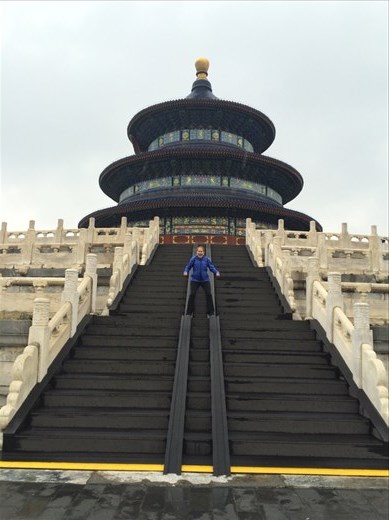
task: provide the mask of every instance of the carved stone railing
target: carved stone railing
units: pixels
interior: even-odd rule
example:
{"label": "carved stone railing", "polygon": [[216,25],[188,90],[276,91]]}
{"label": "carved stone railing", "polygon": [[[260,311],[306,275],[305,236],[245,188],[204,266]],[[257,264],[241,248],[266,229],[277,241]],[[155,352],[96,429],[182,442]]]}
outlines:
{"label": "carved stone railing", "polygon": [[[76,229],[64,229],[63,220],[59,220],[56,230],[35,230],[35,221],[30,221],[28,231],[7,231],[7,224],[3,223],[0,232],[0,268],[14,268],[18,272],[25,275],[31,267],[43,267],[47,268],[60,267],[81,269],[85,264],[86,254],[95,252],[98,256],[98,263],[102,265],[111,264],[115,247],[120,247],[124,245],[125,236],[132,232],[139,242],[139,250],[143,252],[144,242],[144,232],[148,235],[156,233],[155,224],[152,220],[152,228],[141,228],[127,227],[127,219],[123,216],[121,226],[117,228],[96,228],[94,218],[90,219],[88,228]],[[149,242],[148,236],[145,243]],[[147,257],[147,250],[144,251]]]}
{"label": "carved stone railing", "polygon": [[343,273],[368,274],[374,274],[377,281],[385,281],[389,273],[389,237],[378,236],[376,226],[371,226],[371,235],[349,234],[347,224],[343,223],[341,233],[316,232],[315,221],[310,222],[310,231],[292,231],[284,229],[284,220],[279,220],[277,229],[255,229],[255,224],[248,218],[246,224],[246,242],[259,266],[261,262],[268,266],[267,258],[269,245],[273,242],[275,237],[280,238],[282,250],[289,250],[291,258],[291,269],[307,273],[306,257],[315,256],[319,259],[319,267],[322,273],[327,274],[329,270],[336,270]]}
{"label": "carved stone railing", "polygon": [[350,370],[354,381],[358,388],[362,389],[388,426],[389,424],[388,375],[382,362],[377,357],[373,348],[373,338],[369,323],[369,304],[361,302],[354,303],[354,325],[344,313],[339,273],[329,273],[328,291],[319,280],[309,280],[312,285],[309,295],[312,300],[308,307],[312,310],[312,317],[318,321],[326,333],[327,338],[332,342]]}
{"label": "carved stone railing", "polygon": [[96,270],[97,262],[96,255],[90,254],[87,257],[84,279],[79,283],[77,270],[71,269],[66,270],[64,289],[62,295],[62,306],[50,320],[50,300],[43,298],[37,298],[35,302],[32,323],[29,332],[28,344],[21,355],[16,358],[12,370],[12,380],[10,384],[6,404],[0,410],[0,429],[4,429],[36,384],[42,381],[50,366],[69,338],[73,337],[80,322],[87,314],[95,312],[97,280]]}
{"label": "carved stone railing", "polygon": [[19,314],[32,312],[33,303],[36,298],[49,296],[52,304],[52,311],[57,308],[62,290],[66,278],[52,277],[0,277],[0,312],[16,312]]}

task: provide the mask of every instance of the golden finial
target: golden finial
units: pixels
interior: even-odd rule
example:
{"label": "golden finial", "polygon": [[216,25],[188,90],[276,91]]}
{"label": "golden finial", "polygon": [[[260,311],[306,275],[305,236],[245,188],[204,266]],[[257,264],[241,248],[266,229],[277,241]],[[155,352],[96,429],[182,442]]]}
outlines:
{"label": "golden finial", "polygon": [[208,75],[209,61],[207,58],[201,57],[196,59],[195,63],[196,73],[197,79],[202,80],[206,80]]}

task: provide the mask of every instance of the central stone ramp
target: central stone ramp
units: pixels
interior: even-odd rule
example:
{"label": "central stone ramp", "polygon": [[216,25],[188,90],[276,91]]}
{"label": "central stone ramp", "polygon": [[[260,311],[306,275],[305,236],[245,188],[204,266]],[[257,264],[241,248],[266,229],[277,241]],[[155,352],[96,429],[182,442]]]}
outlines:
{"label": "central stone ramp", "polygon": [[8,458],[29,460],[76,461],[98,461],[163,464],[174,376],[180,320],[185,308],[187,279],[182,276],[182,272],[192,253],[192,246],[159,246],[150,265],[138,267],[133,280],[123,297],[117,310],[107,317],[95,317],[65,362],[45,390],[22,431],[18,432],[13,441],[13,452]]}
{"label": "central stone ramp", "polygon": [[206,312],[206,300],[204,291],[200,288],[197,292],[191,330],[188,372],[188,385],[186,405],[183,456],[183,465],[203,465],[212,466],[212,432],[211,399],[210,351],[209,328],[209,322]]}
{"label": "central stone ramp", "polygon": [[266,270],[254,267],[244,247],[212,246],[212,257],[222,274],[216,285],[216,302],[220,317],[231,462],[231,466],[248,466],[354,468],[386,468],[388,463],[387,445],[372,435],[372,425],[369,420],[360,415],[358,401],[349,395],[348,387],[339,370],[331,364],[331,358],[323,349],[308,321],[293,321],[283,310]]}

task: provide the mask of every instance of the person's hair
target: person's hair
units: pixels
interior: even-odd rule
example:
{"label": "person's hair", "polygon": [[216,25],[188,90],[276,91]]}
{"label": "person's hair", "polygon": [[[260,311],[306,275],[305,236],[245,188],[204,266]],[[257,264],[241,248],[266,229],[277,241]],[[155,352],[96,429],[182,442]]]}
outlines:
{"label": "person's hair", "polygon": [[200,248],[202,248],[204,251],[205,253],[206,249],[205,245],[201,244],[199,244],[198,246],[197,244],[196,250]]}

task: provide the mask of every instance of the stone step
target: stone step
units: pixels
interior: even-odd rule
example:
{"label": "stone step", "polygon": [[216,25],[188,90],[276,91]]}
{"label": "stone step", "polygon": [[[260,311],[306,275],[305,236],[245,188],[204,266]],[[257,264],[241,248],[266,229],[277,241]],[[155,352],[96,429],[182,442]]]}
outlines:
{"label": "stone step", "polygon": [[101,361],[91,360],[86,361],[74,360],[69,360],[64,363],[63,370],[68,373],[98,374],[105,374],[109,375],[118,374],[125,374],[129,376],[150,375],[174,375],[175,363],[164,361],[160,361],[159,363],[155,363],[152,361],[135,361],[126,363],[100,360]]}
{"label": "stone step", "polygon": [[164,376],[158,375],[153,377],[148,375],[139,376],[138,378],[134,377],[129,378],[125,375],[115,374],[114,378],[110,375],[98,374],[86,375],[81,372],[72,374],[63,373],[57,375],[52,383],[53,388],[60,390],[62,389],[71,390],[95,390],[126,391],[144,391],[171,392],[173,388],[173,375],[169,376]]}
{"label": "stone step", "polygon": [[386,448],[380,441],[369,435],[346,434],[342,435],[321,434],[281,433],[268,432],[263,433],[239,432],[230,432],[229,437],[232,455],[236,459],[231,462],[236,463],[240,455],[251,459],[251,465],[255,465],[255,457],[276,457],[280,467],[283,465],[282,458],[302,458],[305,462],[303,466],[309,467],[309,458],[325,458],[335,462],[338,458],[352,460],[359,459],[373,461],[375,459],[385,465]]}
{"label": "stone step", "polygon": [[87,330],[93,332],[94,326],[104,327],[108,329],[117,328],[118,326],[133,327],[149,325],[152,320],[153,326],[164,326],[168,319],[169,325],[180,326],[181,315],[177,315],[153,316],[151,321],[149,314],[132,314],[118,315],[116,314],[105,318],[105,321],[101,320],[94,320]]}
{"label": "stone step", "polygon": [[290,410],[280,412],[267,411],[262,413],[256,411],[252,412],[228,412],[228,428],[230,432],[244,432],[263,433],[267,432],[300,434],[348,434],[352,435],[369,434],[370,428],[370,421],[354,414],[334,413],[295,412]]}
{"label": "stone step", "polygon": [[266,393],[268,394],[233,394],[228,392],[226,396],[227,407],[228,413],[233,412],[283,412],[287,414],[291,412],[304,412],[314,414],[317,412],[321,412],[337,414],[345,414],[358,413],[359,409],[358,401],[348,396],[298,395],[293,395],[283,394],[285,395]]}
{"label": "stone step", "polygon": [[252,394],[263,394],[299,395],[317,395],[321,397],[334,396],[343,396],[348,395],[348,386],[344,380],[332,379],[319,380],[307,378],[290,378],[285,377],[281,378],[275,377],[251,377],[243,376],[241,377],[225,377],[225,386],[226,392],[231,394],[239,392],[242,398],[248,394],[249,399]]}
{"label": "stone step", "polygon": [[127,410],[136,409],[151,409],[170,410],[171,396],[171,392],[153,391],[143,391],[141,392],[97,390],[88,389],[75,391],[74,389],[67,390],[63,389],[47,390],[42,397],[43,405],[57,410],[62,407],[73,408],[73,409],[89,407],[90,408],[99,408],[104,407],[122,408]]}
{"label": "stone step", "polygon": [[256,340],[260,342],[267,339],[273,339],[298,342],[306,340],[316,340],[316,335],[314,331],[302,330],[296,332],[292,330],[276,330],[268,328],[267,330],[257,330],[253,331],[249,330],[235,330],[233,329],[225,331],[223,327],[221,327],[222,344],[224,341],[237,340],[243,341],[247,339]]}
{"label": "stone step", "polygon": [[242,322],[242,320],[236,319],[224,320],[221,316],[220,320],[224,335],[228,334],[230,330],[237,331],[259,332],[268,331],[287,331],[292,333],[298,337],[302,333],[309,333],[311,336],[316,334],[309,328],[309,324],[305,321],[282,320],[276,319],[267,319],[259,320],[251,317]]}
{"label": "stone step", "polygon": [[322,352],[322,346],[320,341],[316,340],[300,340],[285,338],[286,339],[280,338],[276,339],[266,338],[253,339],[247,338],[242,339],[236,338],[223,338],[222,347],[223,353],[232,350],[242,350],[242,357],[245,351],[252,351],[252,350],[260,352],[264,350],[266,351],[270,350],[274,352],[283,351],[300,353],[305,352]]}
{"label": "stone step", "polygon": [[74,350],[72,358],[74,360],[109,360],[132,361],[153,361],[157,362],[164,361],[169,361],[176,362],[177,352],[176,347],[168,348],[158,348],[148,347],[150,348],[118,347],[113,346],[108,348],[100,347],[95,348],[83,346]]}
{"label": "stone step", "polygon": [[152,318],[149,326],[143,325],[145,326],[130,327],[120,326],[109,328],[102,325],[94,325],[92,330],[88,329],[86,335],[90,335],[107,336],[113,338],[113,336],[125,336],[129,337],[142,336],[169,337],[176,338],[179,332],[178,327],[174,327],[168,323],[166,323],[166,327],[159,327],[158,326],[153,327],[153,321]]}
{"label": "stone step", "polygon": [[112,453],[121,453],[123,463],[127,454],[130,458],[134,454],[158,454],[165,455],[166,435],[159,430],[135,430],[118,431],[106,430],[102,432],[91,430],[65,429],[40,428],[28,429],[22,434],[15,435],[15,439],[20,451],[54,454],[71,453],[77,459],[81,460],[85,459],[85,453]]}
{"label": "stone step", "polygon": [[122,336],[109,334],[103,335],[86,335],[81,337],[80,344],[84,346],[101,347],[113,346],[116,347],[129,347],[138,348],[142,347],[145,348],[157,346],[161,348],[165,347],[170,348],[177,346],[178,336],[178,331],[176,336],[169,335],[171,336],[162,337],[158,335],[132,336],[123,334]]}
{"label": "stone step", "polygon": [[309,378],[321,380],[333,379],[337,378],[337,370],[333,367],[318,365],[303,365],[287,363],[282,365],[275,363],[258,363],[243,362],[239,363],[231,363],[224,366],[224,373],[225,377],[240,377],[244,376],[249,377],[276,377],[281,378],[285,377],[290,378]]}
{"label": "stone step", "polygon": [[169,410],[161,410],[157,408],[150,408],[143,410],[123,408],[105,407],[93,408],[87,407],[83,408],[77,407],[60,407],[62,408],[53,410],[49,408],[39,411],[32,412],[30,426],[39,428],[66,429],[93,429],[102,431],[107,430],[121,430],[119,429],[134,430],[144,429],[153,430],[167,430],[169,418]]}
{"label": "stone step", "polygon": [[[300,364],[305,365],[309,364],[326,365],[328,366],[329,362],[329,355],[324,353],[316,352],[301,352],[286,352],[284,351],[276,352],[269,350],[259,350],[244,350],[244,359],[245,363],[254,363],[289,364]],[[239,363],[242,359],[242,351],[239,350],[235,351],[230,350],[223,353],[223,360],[225,364],[234,363]]]}

